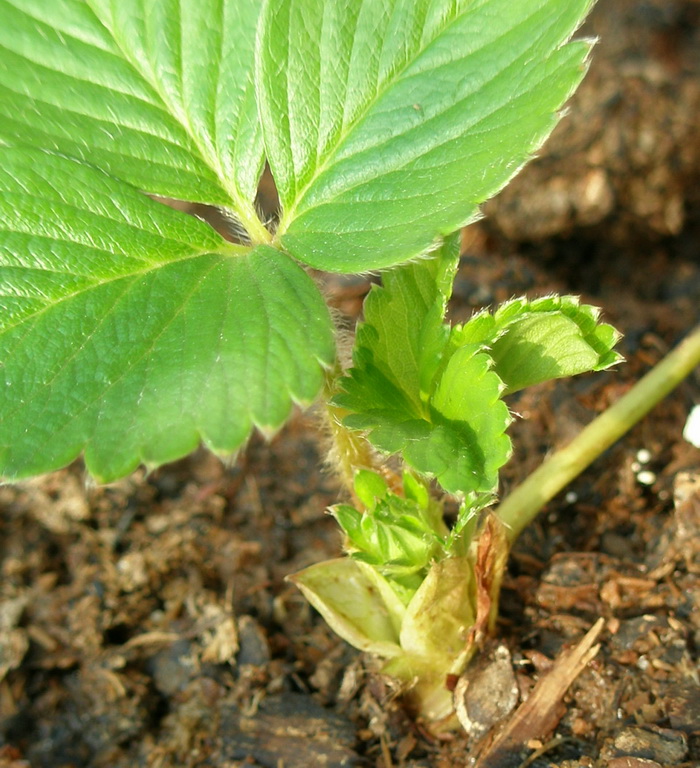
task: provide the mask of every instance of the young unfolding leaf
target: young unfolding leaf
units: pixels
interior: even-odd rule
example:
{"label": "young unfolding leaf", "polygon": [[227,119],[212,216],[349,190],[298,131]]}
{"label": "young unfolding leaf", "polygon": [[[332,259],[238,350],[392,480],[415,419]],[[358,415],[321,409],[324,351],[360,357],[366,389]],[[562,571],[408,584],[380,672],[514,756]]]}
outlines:
{"label": "young unfolding leaf", "polygon": [[[430,403],[429,414],[426,418],[408,409],[398,410],[401,401],[383,409],[380,401],[363,399],[360,388],[352,382],[366,380],[355,376],[355,369],[351,370],[350,377],[343,382],[346,392],[337,397],[337,401],[353,413],[344,420],[351,429],[367,430],[372,444],[381,451],[391,454],[400,453],[406,462],[417,471],[436,478],[446,491],[453,493],[494,493],[497,481],[497,471],[510,457],[510,441],[505,432],[511,420],[507,407],[500,399],[503,387],[499,378],[490,370],[491,362],[487,354],[481,354],[456,356],[438,383],[436,398]],[[376,380],[385,383],[380,375],[364,369],[367,383]],[[450,386],[464,388],[450,393]]]}
{"label": "young unfolding leaf", "polygon": [[230,244],[202,222],[174,211],[88,165],[35,150],[0,147],[0,476],[21,477],[57,469],[85,450],[87,466],[98,479],[110,480],[132,471],[141,461],[151,466],[179,458],[194,449],[201,438],[215,451],[231,454],[245,442],[254,426],[273,431],[287,418],[293,403],[314,399],[323,381],[322,365],[331,365],[334,353],[332,325],[321,295],[308,275],[284,255],[266,245],[251,249]]}
{"label": "young unfolding leaf", "polygon": [[507,386],[506,394],[543,381],[606,369],[623,359],[613,348],[621,336],[611,325],[597,322],[601,311],[589,305],[581,305],[576,296],[549,296],[529,301],[523,297],[501,304],[493,313],[482,311],[463,326],[453,327],[449,346],[453,349],[477,343],[487,348],[494,363],[494,370]]}
{"label": "young unfolding leaf", "polygon": [[[612,348],[620,336],[610,325],[598,323],[599,311],[571,296],[551,296],[529,301],[523,298],[504,303],[492,313],[483,310],[462,326],[454,326],[446,342],[447,329],[437,312],[428,317],[425,303],[418,302],[414,286],[417,274],[422,274],[428,284],[435,271],[435,263],[424,262],[395,270],[385,288],[373,288],[364,324],[359,329],[353,367],[341,384],[344,391],[336,400],[352,413],[345,420],[349,427],[369,431],[370,440],[381,451],[400,454],[412,468],[435,477],[447,491],[481,495],[495,492],[498,472],[510,455],[510,442],[505,432],[511,418],[501,396],[543,381],[607,368],[622,359]],[[408,329],[402,338],[415,340],[414,346],[390,345],[394,324],[384,325],[384,316],[395,322],[395,307],[417,306],[413,316],[406,310]],[[433,341],[426,345],[431,354],[416,352],[421,343],[413,322]],[[434,282],[433,297],[446,295]]]}
{"label": "young unfolding leaf", "polygon": [[257,71],[261,114],[268,158],[279,191],[283,210],[278,232],[283,247],[302,262],[332,271],[359,271],[390,266],[423,254],[434,242],[475,218],[479,204],[497,192],[536,150],[555,126],[560,108],[582,78],[590,44],[582,41],[565,44],[591,7],[592,0],[364,0],[341,2],[334,0],[269,0],[263,7]]}
{"label": "young unfolding leaf", "polygon": [[403,603],[407,603],[424,579],[430,562],[440,554],[448,533],[442,517],[442,505],[430,497],[425,488],[408,474],[404,475],[405,496],[399,496],[391,492],[381,477],[372,471],[360,470],[355,479],[355,493],[367,507],[363,513],[346,504],[335,505],[331,511],[347,537],[346,547],[354,559],[370,565],[386,578]]}
{"label": "young unfolding leaf", "polygon": [[450,329],[443,321],[457,259],[456,244],[452,239],[431,258],[400,267],[386,274],[383,287],[374,287],[365,304],[365,320],[357,332],[353,367],[341,382],[342,392],[335,400],[352,413],[345,421],[349,427],[370,431],[370,439],[377,448],[388,453],[400,452],[407,463],[419,472],[436,477],[446,490],[457,493],[491,493],[495,490],[498,469],[506,462],[510,452],[510,442],[505,432],[510,420],[507,408],[499,399],[503,386],[498,376],[492,371],[490,358],[476,345],[463,349],[448,361],[444,360]]}
{"label": "young unfolding leaf", "polygon": [[406,602],[422,582],[425,575],[424,571],[440,547],[440,541],[415,512],[412,505],[395,497],[389,500],[379,502],[375,508],[362,514],[349,505],[336,505],[331,511],[348,538],[348,545],[353,558],[374,567],[389,580],[402,601]]}
{"label": "young unfolding leaf", "polygon": [[377,503],[377,501],[384,499],[389,492],[389,487],[387,481],[380,475],[372,471],[361,469],[356,472],[354,479],[354,493],[366,509],[372,509]]}

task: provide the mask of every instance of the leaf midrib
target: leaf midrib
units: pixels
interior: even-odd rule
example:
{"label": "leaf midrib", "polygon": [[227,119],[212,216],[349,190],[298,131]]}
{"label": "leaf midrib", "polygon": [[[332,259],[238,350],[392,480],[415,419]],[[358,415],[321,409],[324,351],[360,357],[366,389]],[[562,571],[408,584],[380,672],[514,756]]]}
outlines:
{"label": "leaf midrib", "polygon": [[[148,265],[142,269],[133,270],[126,274],[112,276],[95,282],[50,301],[35,311],[23,316],[17,321],[3,326],[0,330],[0,338],[7,333],[42,314],[53,309],[61,304],[89,291],[97,289],[120,280],[131,280],[177,263],[209,255],[222,257],[224,259],[233,254],[228,254],[222,251],[215,251],[208,249],[183,255],[166,261]],[[80,274],[68,273],[78,277],[85,277]],[[245,249],[246,253],[250,253],[249,249]],[[1,367],[5,363],[0,363]]]}
{"label": "leaf midrib", "polygon": [[[153,72],[152,67],[148,66],[148,72],[139,66],[139,62],[135,60],[124,43],[110,27],[96,13],[89,0],[86,0],[96,20],[106,31],[125,60],[131,67],[151,88],[162,104],[166,113],[182,126],[193,145],[197,150],[201,160],[214,172],[223,190],[230,196],[235,208],[238,196],[235,187],[231,189],[224,176],[223,170],[215,155],[211,155],[194,130],[186,111],[176,108],[166,96]],[[179,78],[181,82],[182,74],[180,65]],[[182,27],[180,23],[180,29],[182,34]]]}
{"label": "leaf midrib", "polygon": [[[182,128],[192,147],[177,147],[192,152],[213,174],[219,187],[229,199],[233,211],[256,241],[266,241],[266,230],[259,221],[249,202],[241,193],[233,179],[229,179],[214,149],[210,150],[194,129],[187,111],[168,98],[153,70],[150,59],[142,65],[130,54],[128,44],[118,35],[119,29],[112,29],[102,19],[89,0],[85,1],[95,21],[106,33],[123,60],[152,92],[154,100],[146,101],[137,94],[121,91],[106,84],[83,78],[90,85],[127,96],[161,111]],[[98,51],[100,55],[112,55],[117,58],[115,51],[107,50],[100,46],[93,40],[89,41],[61,30],[61,35],[76,40],[82,45]],[[80,82],[82,78],[32,60],[26,53],[11,51],[16,55],[45,70],[60,74]],[[10,1],[5,0],[15,9],[33,22],[48,23],[43,19],[37,19],[35,15]],[[139,128],[126,127],[142,133]],[[73,114],[81,115],[79,111],[72,110]],[[182,71],[180,66],[179,76],[182,80]],[[191,173],[193,169],[181,169]],[[184,27],[180,24],[181,35]],[[37,99],[49,104],[47,100]]]}
{"label": "leaf midrib", "polygon": [[[354,120],[349,123],[345,130],[341,131],[335,144],[328,152],[326,156],[297,194],[293,204],[288,210],[283,213],[276,231],[275,240],[282,236],[295,217],[296,210],[308,191],[331,164],[338,150],[344,143],[348,137],[365,118],[370,110],[383,96],[385,92],[397,82],[406,70],[414,63],[418,56],[406,60],[382,85],[380,89],[376,90],[372,97],[362,109],[358,111]],[[418,55],[423,55],[424,51],[462,14],[458,14],[450,18],[436,33]]]}

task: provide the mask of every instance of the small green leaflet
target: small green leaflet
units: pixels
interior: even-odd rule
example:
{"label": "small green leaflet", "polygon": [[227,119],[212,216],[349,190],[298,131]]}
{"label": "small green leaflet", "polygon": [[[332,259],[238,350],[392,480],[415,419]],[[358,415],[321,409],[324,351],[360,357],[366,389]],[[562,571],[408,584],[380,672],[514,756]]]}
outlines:
{"label": "small green leaflet", "polygon": [[381,451],[400,454],[417,471],[436,477],[445,490],[455,493],[476,494],[466,511],[481,506],[497,488],[498,472],[510,456],[510,441],[505,432],[511,420],[503,396],[530,385],[556,378],[607,368],[621,360],[613,348],[620,335],[610,326],[598,322],[599,311],[571,296],[511,300],[491,313],[483,310],[462,326],[455,326],[450,333],[443,321],[446,296],[436,276],[454,270],[455,262],[446,245],[433,260],[401,267],[388,274],[384,287],[373,289],[366,303],[365,321],[358,330],[352,368],[341,382],[342,391],[335,401],[350,412],[344,422],[351,428],[368,431],[371,442]]}
{"label": "small green leaflet", "polygon": [[256,107],[253,79],[255,32],[261,2],[255,0],[0,0],[0,137],[76,157],[97,166],[147,192],[185,200],[221,205],[232,210],[255,241],[268,239],[252,205],[263,164],[263,148]]}
{"label": "small green leaflet", "polygon": [[420,411],[428,398],[434,374],[439,364],[449,336],[449,328],[443,322],[459,258],[459,236],[454,234],[437,250],[432,258],[385,272],[382,279],[383,288],[373,287],[365,301],[363,309],[366,322],[358,326],[355,346],[357,350],[372,349],[372,362],[386,370],[392,381],[399,383],[401,391],[412,403],[415,410]]}
{"label": "small green leaflet", "polygon": [[100,481],[112,480],[133,470],[138,464],[156,465],[188,454],[201,439],[218,453],[234,453],[246,440],[253,426],[273,431],[285,421],[294,402],[307,403],[315,397],[323,381],[322,365],[331,365],[334,355],[332,327],[326,306],[311,278],[288,258],[266,245],[251,249],[227,243],[207,225],[148,199],[131,187],[79,162],[35,150],[0,146],[0,475],[13,478],[50,471],[66,464],[84,450],[88,468]]}
{"label": "small green leaflet", "polygon": [[447,295],[457,261],[457,240],[452,238],[432,258],[400,267],[386,274],[384,287],[374,287],[365,304],[365,322],[358,328],[353,367],[341,382],[342,392],[336,396],[336,402],[351,412],[345,421],[349,427],[370,431],[370,439],[377,448],[388,453],[401,452],[407,463],[418,471],[435,477],[446,490],[456,493],[490,493],[495,490],[498,470],[510,456],[510,441],[505,432],[510,420],[508,409],[499,398],[504,385],[491,369],[491,359],[476,345],[463,348],[446,363],[443,359],[449,336],[449,327],[444,324]]}
{"label": "small green leaflet", "polygon": [[433,243],[475,218],[479,205],[503,187],[547,137],[558,121],[558,111],[583,77],[589,42],[566,43],[591,8],[592,0],[357,0],[348,3],[333,0],[268,0],[264,4],[256,73],[267,155],[284,207],[278,233],[282,246],[302,262],[331,271],[359,271],[390,266],[423,254]]}
{"label": "small green leaflet", "polygon": [[601,311],[591,305],[581,305],[577,296],[547,296],[530,301],[524,298],[514,299],[501,305],[492,313],[485,311],[479,313],[463,326],[457,326],[452,329],[450,345],[455,350],[465,345],[477,343],[487,348],[494,363],[494,370],[507,386],[506,394],[510,394],[525,387],[553,379],[571,376],[586,372],[603,370],[621,361],[621,357],[613,348],[621,336],[611,325],[597,322]]}

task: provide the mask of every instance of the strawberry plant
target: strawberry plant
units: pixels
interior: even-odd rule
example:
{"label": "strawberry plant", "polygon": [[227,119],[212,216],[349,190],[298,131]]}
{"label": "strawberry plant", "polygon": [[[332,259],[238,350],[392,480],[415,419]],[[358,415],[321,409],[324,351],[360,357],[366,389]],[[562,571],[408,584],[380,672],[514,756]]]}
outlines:
{"label": "strawberry plant", "polygon": [[[343,638],[387,659],[386,671],[412,684],[418,709],[433,719],[450,714],[445,676],[460,674],[493,622],[502,568],[513,538],[544,502],[698,363],[697,337],[663,368],[663,377],[636,391],[622,419],[612,416],[581,451],[573,446],[564,466],[545,465],[536,486],[492,512],[500,469],[510,456],[508,394],[541,381],[606,368],[616,362],[616,332],[574,297],[519,298],[453,327],[444,318],[459,257],[455,232],[479,216],[479,205],[503,187],[546,139],[584,73],[591,43],[571,40],[593,0],[303,0],[0,0],[0,475],[11,481],[61,468],[83,453],[86,470],[101,483],[182,457],[202,442],[221,456],[240,451],[255,428],[270,435],[283,425],[294,406],[320,399],[333,440],[334,461],[354,500],[332,510],[345,534],[349,556],[313,567],[293,578]],[[383,285],[370,291],[348,368],[342,365],[331,315],[308,267],[338,273],[382,271]],[[231,224],[225,239],[205,222],[161,204],[160,197],[215,206]],[[266,222],[255,205],[259,181],[267,162],[280,198],[279,214]],[[441,514],[444,493],[460,499],[459,519],[448,529]]]}

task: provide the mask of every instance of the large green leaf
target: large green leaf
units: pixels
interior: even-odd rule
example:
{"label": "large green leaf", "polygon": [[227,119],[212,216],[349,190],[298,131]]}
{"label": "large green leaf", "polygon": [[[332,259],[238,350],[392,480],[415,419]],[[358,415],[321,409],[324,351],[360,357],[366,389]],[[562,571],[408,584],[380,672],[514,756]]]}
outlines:
{"label": "large green leaf", "polygon": [[284,247],[302,262],[331,271],[358,271],[394,265],[423,253],[438,237],[449,234],[475,217],[478,205],[499,190],[535,151],[557,123],[559,109],[583,76],[589,42],[565,44],[585,16],[593,0],[358,0],[344,3],[333,0],[267,0],[263,12],[257,67],[259,99],[268,159],[280,193],[283,210],[278,233]]}
{"label": "large green leaf", "polygon": [[255,241],[266,237],[252,205],[263,160],[262,144],[255,104],[252,70],[259,0],[19,0],[0,0],[0,136],[70,155],[100,167],[150,193],[231,207]]}
{"label": "large green leaf", "polygon": [[272,431],[283,423],[294,401],[307,402],[315,396],[323,381],[322,365],[333,362],[332,322],[313,280],[288,258],[266,245],[251,249],[229,244],[205,224],[152,201],[131,187],[77,161],[34,150],[4,147],[0,149],[0,476],[19,477],[56,469],[84,450],[89,471],[103,481],[128,473],[140,462],[153,465],[184,456],[202,439],[217,452],[234,452],[246,440],[253,426]]}

